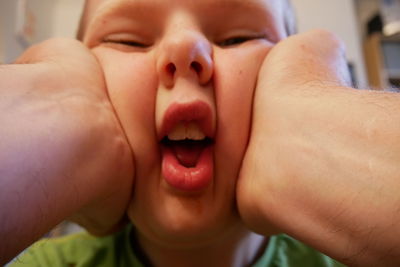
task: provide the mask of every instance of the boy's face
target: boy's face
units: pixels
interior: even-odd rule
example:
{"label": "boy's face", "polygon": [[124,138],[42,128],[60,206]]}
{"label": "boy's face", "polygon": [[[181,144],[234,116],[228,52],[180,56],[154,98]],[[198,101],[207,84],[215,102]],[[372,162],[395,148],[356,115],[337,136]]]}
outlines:
{"label": "boy's face", "polygon": [[251,123],[252,99],[259,67],[272,46],[285,36],[282,1],[271,0],[92,0],[86,13],[88,22],[83,40],[94,52],[103,68],[110,97],[135,155],[136,176],[133,199],[127,212],[141,235],[148,239],[159,242],[186,244],[191,241],[200,242],[219,237],[222,233],[241,226],[235,207],[235,186],[248,140]]}

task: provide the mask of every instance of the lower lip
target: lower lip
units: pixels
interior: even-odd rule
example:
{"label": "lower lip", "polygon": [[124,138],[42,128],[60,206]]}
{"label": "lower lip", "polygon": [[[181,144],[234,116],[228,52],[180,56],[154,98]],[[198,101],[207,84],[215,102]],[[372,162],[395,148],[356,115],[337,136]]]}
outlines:
{"label": "lower lip", "polygon": [[212,147],[208,147],[204,149],[201,153],[198,161],[195,167],[188,168],[181,165],[175,156],[171,148],[165,147],[162,150],[162,174],[165,180],[171,187],[180,191],[189,192],[196,192],[201,191],[208,187],[212,180],[213,174],[213,151]]}

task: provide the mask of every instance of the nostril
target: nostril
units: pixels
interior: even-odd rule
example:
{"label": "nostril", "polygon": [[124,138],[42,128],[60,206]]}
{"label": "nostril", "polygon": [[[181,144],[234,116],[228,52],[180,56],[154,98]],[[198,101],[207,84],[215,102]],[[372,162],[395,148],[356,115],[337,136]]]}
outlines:
{"label": "nostril", "polygon": [[195,72],[199,74],[200,73],[202,72],[203,68],[201,64],[195,61],[191,63],[191,68],[195,70]]}
{"label": "nostril", "polygon": [[174,75],[176,71],[176,67],[173,63],[169,63],[166,67],[166,69],[167,73],[168,73],[173,76]]}

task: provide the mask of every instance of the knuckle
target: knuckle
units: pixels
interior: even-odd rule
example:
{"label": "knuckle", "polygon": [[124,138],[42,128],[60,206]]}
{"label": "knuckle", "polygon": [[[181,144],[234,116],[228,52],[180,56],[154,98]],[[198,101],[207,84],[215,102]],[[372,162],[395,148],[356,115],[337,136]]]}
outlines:
{"label": "knuckle", "polygon": [[309,32],[308,33],[311,37],[312,38],[318,38],[318,40],[323,40],[325,44],[333,48],[345,51],[345,45],[343,40],[336,34],[332,32],[325,29],[316,29]]}

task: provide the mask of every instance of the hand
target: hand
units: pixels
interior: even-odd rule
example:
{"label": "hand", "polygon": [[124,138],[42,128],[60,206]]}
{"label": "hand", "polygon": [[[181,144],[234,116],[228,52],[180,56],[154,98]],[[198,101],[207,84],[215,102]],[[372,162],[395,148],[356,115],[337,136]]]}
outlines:
{"label": "hand", "polygon": [[[69,164],[68,175],[57,177],[53,179],[72,179],[67,176],[73,176],[77,187],[75,194],[70,194],[70,201],[75,201],[80,210],[75,210],[70,219],[80,224],[93,234],[104,235],[116,230],[124,221],[125,211],[131,196],[133,180],[133,164],[132,153],[121,127],[108,98],[102,71],[97,61],[90,51],[78,41],[66,39],[53,39],[33,47],[27,51],[17,60],[18,64],[25,63],[26,67],[42,69],[46,72],[41,79],[45,86],[38,88],[32,88],[22,92],[36,97],[23,99],[25,105],[45,107],[48,113],[40,113],[39,117],[34,119],[40,121],[33,130],[38,131],[50,131],[50,126],[52,134],[64,139],[62,149],[66,149],[70,154],[63,158],[53,158],[57,161],[71,160],[70,156],[76,157],[73,161],[64,163]],[[56,148],[48,146],[49,154]],[[57,120],[54,126],[49,123]],[[20,129],[26,131],[29,129]]]}
{"label": "hand", "polygon": [[281,209],[280,199],[274,199],[272,194],[277,189],[275,183],[281,183],[286,186],[282,177],[287,178],[292,175],[296,175],[303,167],[297,165],[301,154],[294,154],[289,142],[296,142],[297,134],[301,134],[301,130],[306,128],[305,123],[312,121],[315,116],[316,106],[312,101],[317,100],[319,95],[328,91],[329,86],[333,87],[331,91],[347,82],[346,69],[343,54],[342,45],[329,33],[317,31],[293,36],[278,43],[267,56],[260,70],[253,107],[253,121],[249,145],[243,163],[237,189],[239,209],[243,219],[254,229],[268,235],[280,232],[282,223],[268,210],[268,221],[261,217],[262,211],[257,209],[265,209],[274,203],[273,209]]}
{"label": "hand", "polygon": [[288,38],[274,47],[266,58],[261,69],[254,99],[252,132],[237,187],[238,207],[243,220],[253,230],[267,235],[281,231],[287,233],[338,260],[353,266],[398,266],[400,261],[398,253],[400,231],[398,205],[400,198],[398,192],[400,184],[398,163],[400,159],[400,138],[399,115],[400,99],[398,95],[353,89],[347,86],[349,82],[342,44],[332,35],[323,31],[314,31]]}

